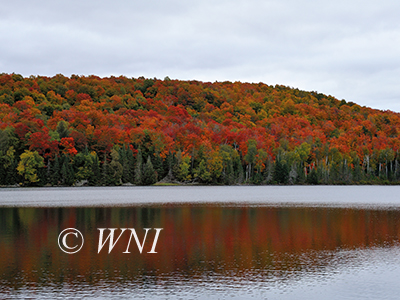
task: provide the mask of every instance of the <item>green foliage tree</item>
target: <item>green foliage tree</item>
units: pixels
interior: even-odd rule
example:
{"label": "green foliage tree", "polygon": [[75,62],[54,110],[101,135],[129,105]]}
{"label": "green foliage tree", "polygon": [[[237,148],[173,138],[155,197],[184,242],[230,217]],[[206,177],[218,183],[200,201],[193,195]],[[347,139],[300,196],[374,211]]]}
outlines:
{"label": "green foliage tree", "polygon": [[190,157],[188,156],[182,156],[180,153],[180,163],[179,160],[179,156],[178,159],[179,164],[178,167],[178,173],[177,178],[182,181],[189,181],[191,180],[191,176],[189,171],[190,169]]}
{"label": "green foliage tree", "polygon": [[38,168],[44,167],[44,161],[43,157],[40,156],[37,151],[33,151],[25,150],[20,156],[20,161],[17,168],[18,173],[24,177],[25,181],[27,184],[31,184],[35,183],[39,181],[38,174],[37,176]]}
{"label": "green foliage tree", "polygon": [[69,124],[66,121],[62,120],[60,121],[59,121],[56,128],[56,132],[57,132],[60,139],[64,138],[69,136],[70,132],[69,128]]}
{"label": "green foliage tree", "polygon": [[206,163],[204,159],[202,159],[200,163],[194,172],[194,177],[199,179],[202,183],[209,183],[213,180],[212,179],[210,172],[207,169]]}
{"label": "green foliage tree", "polygon": [[219,178],[221,177],[223,169],[223,159],[218,151],[214,151],[208,161],[208,168],[210,172],[213,182],[213,183],[217,183],[219,182]]}
{"label": "green foliage tree", "polygon": [[[78,153],[74,158],[74,171],[76,180],[81,181],[83,181],[87,180],[88,182],[93,181],[94,175],[94,169],[97,168],[93,165],[96,164],[96,159],[97,155],[94,153],[89,153],[87,148],[82,152]],[[97,167],[98,169],[98,164]]]}

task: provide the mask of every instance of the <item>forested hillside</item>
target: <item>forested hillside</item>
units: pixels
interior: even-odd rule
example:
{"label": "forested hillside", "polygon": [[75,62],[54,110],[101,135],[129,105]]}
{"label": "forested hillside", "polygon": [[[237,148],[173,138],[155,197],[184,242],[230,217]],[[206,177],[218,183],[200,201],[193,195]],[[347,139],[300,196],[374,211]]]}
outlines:
{"label": "forested hillside", "polygon": [[379,111],[315,92],[307,92],[279,85],[221,82],[210,83],[206,82],[117,77],[105,78],[73,75],[69,78],[62,75],[51,77],[33,76],[25,78],[17,74],[0,74],[0,185],[73,185],[82,181],[90,185],[153,184],[158,181],[209,184],[317,184],[400,183],[399,151],[400,145],[400,114],[389,111]]}

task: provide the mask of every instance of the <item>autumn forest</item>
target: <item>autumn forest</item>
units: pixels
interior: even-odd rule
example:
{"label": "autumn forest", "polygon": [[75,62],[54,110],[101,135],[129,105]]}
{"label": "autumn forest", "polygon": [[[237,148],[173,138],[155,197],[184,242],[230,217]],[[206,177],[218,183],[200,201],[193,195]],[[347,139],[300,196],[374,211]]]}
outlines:
{"label": "autumn forest", "polygon": [[400,184],[400,113],[376,110],[315,92],[308,92],[280,85],[273,86],[261,83],[183,81],[179,80],[117,77],[101,78],[96,76],[58,75],[51,77],[36,76],[24,77],[18,74],[0,74],[0,185],[47,186],[95,185],[212,184]]}

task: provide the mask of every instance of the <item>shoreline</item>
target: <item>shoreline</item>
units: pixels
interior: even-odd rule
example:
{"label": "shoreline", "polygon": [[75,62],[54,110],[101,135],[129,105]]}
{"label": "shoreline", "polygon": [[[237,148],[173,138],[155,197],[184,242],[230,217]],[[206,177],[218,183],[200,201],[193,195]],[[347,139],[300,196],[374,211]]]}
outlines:
{"label": "shoreline", "polygon": [[175,187],[180,186],[195,187],[199,186],[204,187],[221,187],[250,186],[254,187],[277,186],[285,187],[298,186],[305,186],[309,187],[314,186],[400,186],[400,182],[394,182],[376,183],[372,182],[356,183],[348,183],[326,184],[306,184],[308,183],[300,184],[250,184],[252,183],[244,184],[234,184],[230,185],[218,184],[212,184],[190,183],[164,183],[157,183],[150,185],[137,185],[129,183],[128,184],[112,185],[90,185],[86,184],[70,185],[54,185],[32,186],[20,184],[10,185],[0,185],[0,189],[11,188],[67,188],[98,187],[166,187],[171,186]]}
{"label": "shoreline", "polygon": [[380,208],[384,209],[393,208],[400,209],[400,200],[398,199],[399,187],[391,186],[322,186],[270,186],[187,186],[129,186],[121,187],[113,186],[91,187],[41,187],[0,189],[0,207],[101,207],[124,206],[148,206],[181,205],[185,204],[197,206],[221,205],[236,206],[288,206],[327,207],[347,207]]}

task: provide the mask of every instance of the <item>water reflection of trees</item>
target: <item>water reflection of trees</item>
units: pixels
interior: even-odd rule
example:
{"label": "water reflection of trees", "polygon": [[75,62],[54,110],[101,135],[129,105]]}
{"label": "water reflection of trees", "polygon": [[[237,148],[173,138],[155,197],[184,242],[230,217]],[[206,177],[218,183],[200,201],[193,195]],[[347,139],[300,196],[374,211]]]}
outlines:
{"label": "water reflection of trees", "polygon": [[[163,280],[197,280],[212,274],[232,277],[265,276],[286,277],[329,265],[338,253],[344,250],[395,245],[400,237],[400,210],[386,210],[327,208],[251,207],[235,207],[178,205],[157,207],[73,208],[0,208],[0,289],[7,287],[17,288],[30,285],[65,284],[85,283],[90,285],[97,284],[103,280],[129,281],[141,285],[151,284]],[[145,227],[163,228],[157,246],[157,254],[139,253],[131,243],[131,254],[124,253],[130,234],[123,235],[110,255],[105,249],[97,255],[98,227],[115,228],[136,228],[141,239],[140,229]],[[67,226],[80,229],[85,237],[85,244],[81,251],[74,255],[67,255],[58,248],[57,235]],[[149,238],[143,252],[149,251],[151,244]]]}

